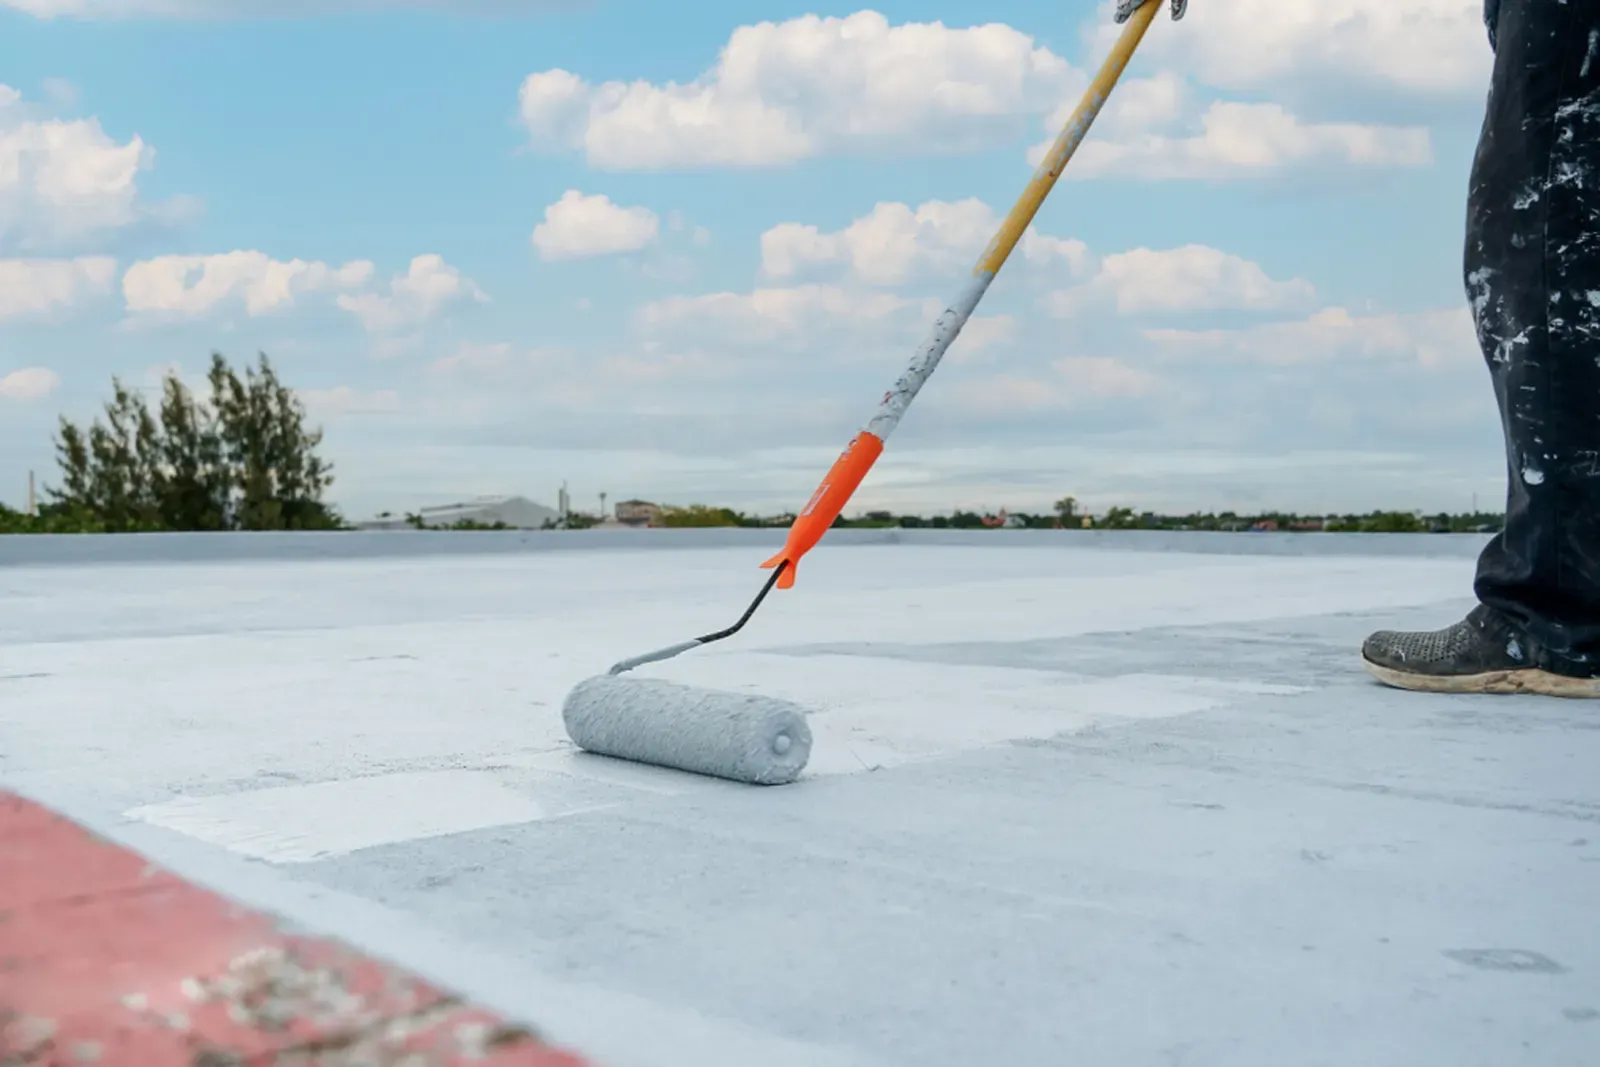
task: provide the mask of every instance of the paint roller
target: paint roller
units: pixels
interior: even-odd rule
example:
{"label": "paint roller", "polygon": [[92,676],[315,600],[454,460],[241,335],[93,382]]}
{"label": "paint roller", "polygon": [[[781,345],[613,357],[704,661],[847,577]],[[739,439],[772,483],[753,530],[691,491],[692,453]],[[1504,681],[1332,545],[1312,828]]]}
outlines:
{"label": "paint roller", "polygon": [[936,319],[903,372],[880,401],[872,417],[848,444],[793,522],[781,550],[760,565],[772,572],[741,617],[728,628],[615,663],[606,674],[585,680],[572,690],[563,704],[563,721],[570,739],[583,751],[750,784],[777,785],[794,781],[806,766],[813,743],[804,708],[786,700],[707,689],[656,679],[623,677],[634,669],[732,636],[742,630],[773,588],[792,588],[800,559],[819,543],[884,450],[885,443],[977,306],[1091,127],[1162,4],[1151,0],[1134,11],[1101,68],[955,299]]}

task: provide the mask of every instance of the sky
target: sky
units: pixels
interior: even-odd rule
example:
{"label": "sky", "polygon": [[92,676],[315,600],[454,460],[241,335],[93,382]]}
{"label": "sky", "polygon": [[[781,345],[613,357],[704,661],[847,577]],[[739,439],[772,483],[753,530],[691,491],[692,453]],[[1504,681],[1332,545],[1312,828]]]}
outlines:
{"label": "sky", "polygon": [[[899,373],[938,312],[953,297],[1118,35],[1110,2],[994,0],[981,9],[947,0],[876,4],[706,0],[687,5],[620,0],[0,0],[0,501],[21,505],[30,469],[51,486],[58,419],[93,419],[117,378],[154,394],[168,372],[198,383],[213,351],[242,366],[265,352],[324,432],[334,503],[352,519],[483,495],[516,493],[552,505],[563,483],[579,509],[632,497],[775,513],[799,507]],[[1157,20],[1066,173],[848,509],[1038,511],[1071,494],[1089,509],[1346,511],[1499,508],[1506,484],[1502,435],[1460,280],[1465,191],[1492,60],[1477,0],[1193,0],[1183,21]]]}

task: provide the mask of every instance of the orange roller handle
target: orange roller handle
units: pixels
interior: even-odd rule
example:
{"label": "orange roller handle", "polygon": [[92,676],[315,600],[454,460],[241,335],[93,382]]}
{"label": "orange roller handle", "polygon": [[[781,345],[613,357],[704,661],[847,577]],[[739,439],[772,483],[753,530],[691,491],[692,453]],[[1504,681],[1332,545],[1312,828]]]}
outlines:
{"label": "orange roller handle", "polygon": [[837,459],[791,526],[783,549],[760,566],[768,569],[787,563],[777,582],[779,589],[793,586],[799,559],[817,544],[832,525],[883,451],[885,443],[870,431],[860,431]]}

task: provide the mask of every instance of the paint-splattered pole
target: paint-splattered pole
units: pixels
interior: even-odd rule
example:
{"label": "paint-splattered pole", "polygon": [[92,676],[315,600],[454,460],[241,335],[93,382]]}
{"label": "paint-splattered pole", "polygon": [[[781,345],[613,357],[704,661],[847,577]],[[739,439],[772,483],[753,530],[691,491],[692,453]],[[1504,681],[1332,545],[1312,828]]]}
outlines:
{"label": "paint-splattered pole", "polygon": [[[1162,5],[1156,0],[1137,0],[1137,10],[1129,10],[1136,0],[1121,0],[1116,19],[1127,22],[1123,32],[1075,110],[980,259],[959,295],[938,317],[901,376],[881,400],[874,415],[841,454],[791,526],[783,549],[761,565],[774,571],[742,616],[729,628],[617,662],[608,672],[615,676],[645,664],[669,659],[695,648],[726,639],[741,631],[774,587],[791,588],[799,559],[822,539],[884,449],[885,442],[970,317],[1089,130]],[[1173,0],[1174,17],[1180,17],[1185,0]]]}
{"label": "paint-splattered pole", "polygon": [[985,294],[1086,135],[1162,5],[1147,1],[1128,17],[1125,28],[1082,99],[990,243],[958,296],[938,317],[900,377],[880,402],[874,415],[837,460],[792,525],[782,551],[761,565],[765,568],[783,566],[776,583],[780,588],[792,587],[799,559],[820,541],[883,451],[884,445]]}

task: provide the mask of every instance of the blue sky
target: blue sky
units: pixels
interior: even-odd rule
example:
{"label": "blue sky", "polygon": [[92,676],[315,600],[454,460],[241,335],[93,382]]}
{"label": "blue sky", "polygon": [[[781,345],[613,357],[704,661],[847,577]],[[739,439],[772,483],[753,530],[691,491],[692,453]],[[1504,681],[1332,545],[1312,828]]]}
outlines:
{"label": "blue sky", "polygon": [[[338,0],[267,5],[217,0],[0,0],[0,500],[19,504],[30,468],[50,482],[54,420],[92,416],[115,376],[151,388],[168,366],[195,377],[215,349],[240,363],[265,350],[325,430],[336,501],[352,518],[490,492],[552,500],[564,480],[581,507],[601,493],[779,511],[797,506],[902,366],[940,303],[952,295],[1117,32],[1107,4],[1001,2],[973,11],[956,3],[817,4]],[[1475,0],[1334,0],[1306,5],[1196,0],[1183,22],[1157,22],[1100,122],[856,500],[863,509],[1039,508],[1070,492],[1094,508],[1454,509],[1498,505],[1505,484],[1498,424],[1459,282],[1463,196],[1491,60]]]}

